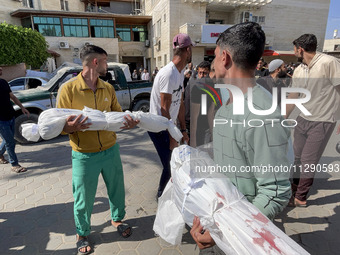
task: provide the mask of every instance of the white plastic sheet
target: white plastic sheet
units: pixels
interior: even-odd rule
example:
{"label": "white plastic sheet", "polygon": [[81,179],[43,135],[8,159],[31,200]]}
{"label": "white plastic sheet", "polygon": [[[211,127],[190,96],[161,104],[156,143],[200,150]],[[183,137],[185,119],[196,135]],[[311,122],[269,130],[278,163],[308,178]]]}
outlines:
{"label": "white plastic sheet", "polygon": [[173,150],[171,164],[172,177],[167,186],[165,194],[159,198],[159,204],[153,230],[164,240],[174,245],[180,244],[182,232],[181,225],[175,224],[175,220],[171,215],[163,216],[164,212],[170,212],[177,217],[176,222],[183,222],[191,226],[195,215],[199,217],[203,228],[209,230],[212,237],[218,246],[227,254],[238,254],[242,255],[251,254],[277,254],[298,255],[309,254],[277,227],[241,194],[225,175],[218,173],[213,174],[195,171],[198,165],[202,170],[204,166],[215,166],[214,162],[206,153],[185,145],[183,145]]}
{"label": "white plastic sheet", "polygon": [[58,136],[62,131],[68,117],[75,114],[77,116],[81,114],[85,117],[88,117],[87,123],[91,123],[90,127],[85,130],[95,130],[120,131],[123,126],[125,121],[124,116],[130,115],[135,120],[140,120],[138,126],[148,131],[155,132],[159,132],[163,130],[168,130],[170,134],[175,140],[180,141],[182,137],[181,133],[171,120],[169,120],[165,117],[139,111],[140,112],[103,112],[86,107],[82,110],[54,108],[43,111],[40,115],[38,120],[38,124],[22,124],[23,131],[22,134],[28,141],[38,141],[41,136],[44,140],[48,140]]}

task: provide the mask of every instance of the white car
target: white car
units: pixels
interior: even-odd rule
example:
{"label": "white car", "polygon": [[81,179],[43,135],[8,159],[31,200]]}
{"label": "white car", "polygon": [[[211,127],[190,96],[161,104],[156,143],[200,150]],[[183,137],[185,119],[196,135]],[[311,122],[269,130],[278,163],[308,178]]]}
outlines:
{"label": "white car", "polygon": [[16,78],[8,82],[11,89],[13,91],[23,90],[28,89],[35,88],[39,86],[43,86],[49,81],[45,79],[38,77],[18,77],[20,78]]}

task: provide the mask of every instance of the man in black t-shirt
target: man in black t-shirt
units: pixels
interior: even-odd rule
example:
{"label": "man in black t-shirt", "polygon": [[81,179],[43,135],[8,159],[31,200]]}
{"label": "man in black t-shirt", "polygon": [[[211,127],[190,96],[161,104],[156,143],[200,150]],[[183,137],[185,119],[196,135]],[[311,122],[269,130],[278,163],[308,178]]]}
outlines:
{"label": "man in black t-shirt", "polygon": [[282,88],[286,87],[284,82],[283,81],[286,76],[286,69],[284,61],[280,59],[276,59],[270,62],[268,72],[269,70],[270,75],[263,77],[260,78],[255,81],[267,90],[272,94],[273,94],[273,88],[277,88],[277,104],[280,108],[281,102],[281,92]]}
{"label": "man in black t-shirt", "polygon": [[[17,157],[15,153],[15,142],[14,138],[15,124],[15,112],[12,105],[11,100],[20,107],[23,113],[29,116],[29,110],[25,109],[19,100],[15,97],[10,88],[8,83],[4,79],[0,79],[0,131],[0,135],[2,139],[2,142],[0,146],[0,164],[4,164],[11,163],[13,172],[20,173],[27,171],[27,169],[19,165]],[[5,150],[7,151],[9,158],[9,163],[4,157]],[[0,77],[2,74],[2,69],[0,66]]]}
{"label": "man in black t-shirt", "polygon": [[209,78],[210,68],[210,62],[204,61],[198,65],[197,69],[197,79],[193,80],[190,79],[188,85],[185,90],[185,98],[186,116],[187,128],[189,129],[190,139],[190,146],[195,147],[199,146],[204,144],[206,139],[209,135],[209,123],[208,118],[212,116],[215,108],[212,100],[208,94],[207,97],[207,113],[202,115],[201,112],[201,95],[211,90],[210,88],[214,87],[213,81]]}
{"label": "man in black t-shirt", "polygon": [[268,76],[269,74],[268,68],[267,70],[264,66],[265,61],[264,63],[264,61],[262,57],[259,61],[255,71],[255,75],[256,79],[260,78],[261,77]]}

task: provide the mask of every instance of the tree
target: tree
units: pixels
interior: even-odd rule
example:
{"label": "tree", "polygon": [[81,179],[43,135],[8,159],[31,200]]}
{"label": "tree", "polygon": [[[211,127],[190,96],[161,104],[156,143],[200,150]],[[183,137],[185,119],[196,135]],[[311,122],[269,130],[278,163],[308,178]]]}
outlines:
{"label": "tree", "polygon": [[44,37],[40,33],[29,28],[8,24],[4,22],[0,24],[0,64],[5,65],[13,65],[21,63],[25,63],[34,67],[40,67],[47,59],[50,55],[47,51],[48,45]]}

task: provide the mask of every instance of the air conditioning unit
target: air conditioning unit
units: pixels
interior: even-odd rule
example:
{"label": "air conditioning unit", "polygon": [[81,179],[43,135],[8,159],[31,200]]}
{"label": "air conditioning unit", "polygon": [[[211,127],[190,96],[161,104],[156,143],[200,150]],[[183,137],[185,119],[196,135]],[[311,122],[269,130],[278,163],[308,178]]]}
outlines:
{"label": "air conditioning unit", "polygon": [[242,20],[240,21],[245,22],[253,21],[252,20],[252,16],[254,15],[250,12],[242,12]]}
{"label": "air conditioning unit", "polygon": [[145,40],[145,47],[150,47],[150,41],[149,40]]}
{"label": "air conditioning unit", "polygon": [[59,44],[59,48],[62,49],[66,49],[70,48],[69,45],[70,44],[66,41],[60,41]]}
{"label": "air conditioning unit", "polygon": [[156,50],[159,51],[161,50],[161,42],[159,39],[156,44]]}
{"label": "air conditioning unit", "polygon": [[153,37],[153,46],[156,46],[158,41],[157,39],[159,38]]}
{"label": "air conditioning unit", "polygon": [[84,46],[93,45],[93,43],[91,42],[86,41],[88,42],[84,42]]}

